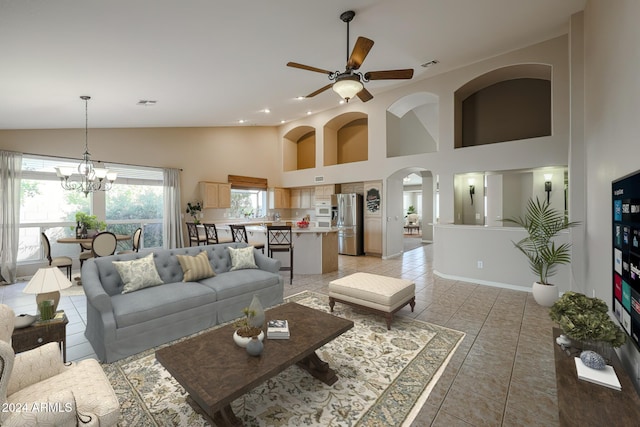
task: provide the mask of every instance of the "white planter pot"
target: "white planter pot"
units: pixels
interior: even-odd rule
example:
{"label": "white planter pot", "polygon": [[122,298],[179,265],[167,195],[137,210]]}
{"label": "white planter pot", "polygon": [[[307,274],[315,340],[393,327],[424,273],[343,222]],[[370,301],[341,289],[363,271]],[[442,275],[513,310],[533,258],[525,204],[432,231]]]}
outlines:
{"label": "white planter pot", "polygon": [[[237,331],[234,331],[233,337],[234,341],[239,347],[246,348],[247,345],[251,339],[250,337],[243,337],[237,334]],[[264,333],[262,330],[258,336],[259,341],[263,341],[264,337]]]}
{"label": "white planter pot", "polygon": [[551,307],[558,298],[559,298],[557,286],[555,285],[544,285],[538,282],[534,282],[532,290],[535,301],[540,305],[546,307]]}

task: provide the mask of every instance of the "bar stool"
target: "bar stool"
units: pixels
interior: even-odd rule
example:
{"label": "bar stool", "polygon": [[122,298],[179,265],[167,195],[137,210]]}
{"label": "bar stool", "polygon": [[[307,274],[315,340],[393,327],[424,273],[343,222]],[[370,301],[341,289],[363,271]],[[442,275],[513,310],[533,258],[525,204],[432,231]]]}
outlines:
{"label": "bar stool", "polygon": [[196,245],[197,246],[201,244],[199,243],[207,243],[207,240],[205,236],[201,236],[198,231],[197,224],[191,222],[187,222],[186,224],[187,226],[189,238],[190,246]]}
{"label": "bar stool", "polygon": [[275,226],[267,226],[267,235],[268,251],[269,257],[273,257],[273,252],[289,252],[290,258],[290,262],[288,267],[281,267],[280,271],[290,271],[290,284],[292,284],[294,269],[293,254],[294,246],[293,248],[291,226]]}
{"label": "bar stool", "polygon": [[261,249],[264,255],[265,244],[257,242],[249,242],[247,233],[245,225],[229,225],[232,236],[233,242],[244,242],[252,246],[257,249]]}
{"label": "bar stool", "polygon": [[218,234],[217,229],[215,224],[211,223],[203,223],[205,231],[207,245],[208,244],[228,243],[232,240],[220,240]]}

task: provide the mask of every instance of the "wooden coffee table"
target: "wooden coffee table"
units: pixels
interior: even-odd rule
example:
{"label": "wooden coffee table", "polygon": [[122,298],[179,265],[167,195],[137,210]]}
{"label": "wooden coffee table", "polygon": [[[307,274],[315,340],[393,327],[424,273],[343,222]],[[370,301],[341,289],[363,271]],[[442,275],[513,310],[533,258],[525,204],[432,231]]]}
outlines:
{"label": "wooden coffee table", "polygon": [[289,321],[290,339],[282,340],[265,339],[263,353],[258,357],[249,356],[244,349],[237,346],[232,337],[235,327],[231,324],[202,334],[156,351],[156,358],[189,394],[188,400],[195,410],[206,417],[217,426],[241,426],[242,422],[236,417],[231,408],[231,402],[292,365],[297,364],[315,377],[330,385],[336,382],[338,378],[335,373],[314,351],[353,327],[352,321],[294,303],[287,303],[265,311],[266,320],[285,319]]}

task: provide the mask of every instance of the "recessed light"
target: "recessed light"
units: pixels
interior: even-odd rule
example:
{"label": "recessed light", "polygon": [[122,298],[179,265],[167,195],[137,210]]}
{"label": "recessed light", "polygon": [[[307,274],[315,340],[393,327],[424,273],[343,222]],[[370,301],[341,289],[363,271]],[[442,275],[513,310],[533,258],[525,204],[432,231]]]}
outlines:
{"label": "recessed light", "polygon": [[339,102],[340,106],[341,105],[345,103],[344,99],[341,99]]}
{"label": "recessed light", "polygon": [[156,104],[158,102],[155,100],[139,100],[137,104],[137,105],[146,106],[152,106]]}
{"label": "recessed light", "polygon": [[305,99],[305,96],[298,96],[294,99],[298,100],[302,100]]}
{"label": "recessed light", "polygon": [[271,112],[270,109],[266,108],[262,111],[267,114]]}
{"label": "recessed light", "polygon": [[283,124],[287,122],[285,120],[281,120],[280,123]]}
{"label": "recessed light", "polygon": [[239,121],[238,119],[238,123],[242,124],[246,122],[245,121],[244,119],[240,119]]}
{"label": "recessed light", "polygon": [[439,61],[434,59],[434,60],[429,61],[422,64],[421,63],[421,67],[427,68],[435,65],[439,63]]}
{"label": "recessed light", "polygon": [[306,111],[308,112],[305,114],[310,115],[313,113],[311,111]]}

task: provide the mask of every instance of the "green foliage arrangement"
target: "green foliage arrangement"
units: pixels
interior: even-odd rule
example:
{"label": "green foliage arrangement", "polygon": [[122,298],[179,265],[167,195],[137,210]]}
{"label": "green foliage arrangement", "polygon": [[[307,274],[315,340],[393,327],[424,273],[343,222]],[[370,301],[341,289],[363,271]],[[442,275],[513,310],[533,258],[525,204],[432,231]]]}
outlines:
{"label": "green foliage arrangement", "polygon": [[410,205],[407,209],[407,216],[408,214],[412,214],[416,213],[415,207],[412,205]]}
{"label": "green foliage arrangement", "polygon": [[560,325],[565,334],[575,340],[582,341],[605,342],[610,344],[614,347],[619,347],[625,343],[626,335],[618,325],[608,316],[608,308],[605,302],[598,298],[592,298],[576,292],[568,291],[551,306],[549,314],[551,319]]}
{"label": "green foliage arrangement", "polygon": [[102,231],[106,229],[106,222],[97,220],[96,215],[90,215],[83,212],[77,212],[75,215],[75,220],[81,224],[84,225],[87,230],[95,230]]}
{"label": "green foliage arrangement", "polygon": [[198,213],[202,211],[201,203],[199,202],[192,203],[188,201],[187,206],[186,213],[190,215],[192,217],[193,221],[195,224],[199,224],[200,222],[198,218]]}
{"label": "green foliage arrangement", "polygon": [[556,246],[555,242],[552,240],[559,232],[580,224],[576,222],[568,222],[563,214],[550,206],[547,201],[541,202],[537,197],[536,200],[529,199],[524,217],[510,218],[503,221],[516,224],[527,230],[528,236],[513,245],[527,257],[531,269],[538,277],[541,284],[548,285],[548,278],[555,274],[557,265],[570,263],[570,244],[566,243]]}

